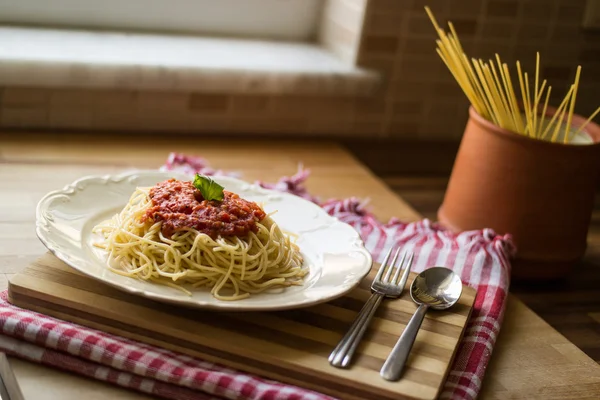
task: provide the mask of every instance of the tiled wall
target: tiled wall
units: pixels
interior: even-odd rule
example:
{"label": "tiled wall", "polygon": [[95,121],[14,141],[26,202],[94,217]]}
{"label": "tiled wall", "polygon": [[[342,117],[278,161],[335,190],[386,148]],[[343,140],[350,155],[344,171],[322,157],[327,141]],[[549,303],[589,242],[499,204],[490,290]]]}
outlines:
{"label": "tiled wall", "polygon": [[580,29],[586,0],[327,0],[319,39],[322,44],[343,59],[381,72],[386,78],[378,93],[370,97],[281,95],[243,95],[224,93],[176,93],[29,88],[7,87],[0,92],[0,124],[5,127],[109,130],[180,131],[199,133],[257,133],[262,134],[383,137],[433,140],[460,138],[467,116],[467,101],[435,52],[435,33],[422,7],[429,5],[441,23],[448,19],[454,22],[466,51],[475,57],[491,57],[496,51],[509,63],[519,59],[527,70],[533,70],[536,50],[542,54],[543,75],[553,87],[553,94],[564,95],[567,85],[571,83],[578,62],[584,67],[576,111],[588,115],[600,102],[600,33]]}
{"label": "tiled wall", "polygon": [[514,62],[519,59],[525,70],[534,71],[536,50],[541,53],[542,64],[541,73],[553,87],[553,104],[558,105],[572,81],[577,65],[581,64],[583,69],[576,111],[587,116],[600,104],[600,32],[585,31],[581,29],[586,0],[434,0],[424,1],[372,0],[368,9],[358,61],[360,65],[377,69],[386,75],[389,83],[382,95],[386,100],[384,135],[398,137],[443,138],[458,137],[462,132],[467,116],[468,102],[435,51],[436,34],[424,10],[424,5],[429,5],[441,26],[448,20],[453,22],[467,54],[473,57],[488,59],[497,52],[514,70]]}

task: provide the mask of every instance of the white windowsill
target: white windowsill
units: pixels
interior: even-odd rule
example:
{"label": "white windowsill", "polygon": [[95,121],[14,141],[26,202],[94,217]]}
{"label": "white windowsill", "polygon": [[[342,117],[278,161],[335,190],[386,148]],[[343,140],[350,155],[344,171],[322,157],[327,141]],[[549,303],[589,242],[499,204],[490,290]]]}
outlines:
{"label": "white windowsill", "polygon": [[152,34],[102,32],[12,27],[0,27],[0,85],[11,86],[62,87],[209,92],[362,95],[371,93],[379,83],[379,74],[346,64],[323,48],[313,44]]}

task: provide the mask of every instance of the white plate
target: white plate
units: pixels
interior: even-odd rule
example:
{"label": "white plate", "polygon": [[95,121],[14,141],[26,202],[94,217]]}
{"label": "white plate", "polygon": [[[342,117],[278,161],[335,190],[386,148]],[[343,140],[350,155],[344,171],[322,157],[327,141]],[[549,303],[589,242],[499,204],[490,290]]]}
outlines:
{"label": "white plate", "polygon": [[92,228],[98,223],[111,217],[122,209],[137,186],[152,186],[171,177],[183,180],[191,180],[190,176],[176,172],[148,171],[134,171],[117,175],[84,177],[60,190],[49,193],[37,205],[37,235],[47,248],[59,258],[82,273],[119,289],[156,300],[194,307],[227,310],[277,310],[304,307],[331,300],[341,296],[353,289],[368,273],[373,261],[356,231],[350,226],[329,215],[317,205],[294,195],[269,190],[229,177],[213,177],[217,182],[229,190],[248,200],[263,203],[266,213],[278,210],[273,217],[282,229],[299,235],[298,244],[309,272],[304,285],[287,288],[275,292],[256,294],[246,299],[235,301],[223,301],[215,299],[206,288],[193,289],[193,295],[189,296],[173,288],[115,274],[106,268],[106,252],[91,245],[100,238],[92,232]]}

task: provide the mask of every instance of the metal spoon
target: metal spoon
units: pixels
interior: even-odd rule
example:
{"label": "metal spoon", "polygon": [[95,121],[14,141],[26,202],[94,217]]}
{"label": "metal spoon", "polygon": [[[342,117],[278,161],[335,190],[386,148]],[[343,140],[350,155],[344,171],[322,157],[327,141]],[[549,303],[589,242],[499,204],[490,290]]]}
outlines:
{"label": "metal spoon", "polygon": [[413,281],[410,288],[410,293],[413,301],[419,305],[380,371],[380,375],[386,380],[394,381],[399,379],[427,310],[431,308],[437,310],[447,309],[455,304],[461,296],[462,290],[462,283],[459,277],[450,269],[443,267],[431,267],[420,273]]}

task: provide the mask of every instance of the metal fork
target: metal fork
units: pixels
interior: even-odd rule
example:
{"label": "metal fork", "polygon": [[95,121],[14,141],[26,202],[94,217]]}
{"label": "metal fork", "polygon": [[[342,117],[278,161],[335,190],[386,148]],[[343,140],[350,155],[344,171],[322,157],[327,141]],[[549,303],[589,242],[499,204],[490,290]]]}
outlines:
{"label": "metal fork", "polygon": [[[412,265],[413,257],[412,253],[404,253],[399,265],[395,266],[401,248],[397,248],[392,261],[388,264],[389,259],[393,250],[393,247],[386,255],[375,278],[372,283],[371,288],[372,294],[359,313],[349,330],[329,356],[329,361],[331,365],[340,368],[345,368],[349,365],[353,355],[366,331],[371,320],[383,298],[398,298],[402,293],[406,283]],[[401,276],[402,266],[406,264]]]}

